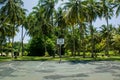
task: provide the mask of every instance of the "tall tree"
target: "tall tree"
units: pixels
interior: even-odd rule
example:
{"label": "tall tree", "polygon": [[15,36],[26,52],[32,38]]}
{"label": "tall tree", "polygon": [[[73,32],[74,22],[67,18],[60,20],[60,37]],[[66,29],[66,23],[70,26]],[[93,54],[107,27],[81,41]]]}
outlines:
{"label": "tall tree", "polygon": [[[115,33],[114,31],[112,38],[113,36],[112,41],[112,45],[114,50],[119,51],[117,53],[119,53],[120,55],[120,46],[119,48],[120,44],[120,24],[119,27],[115,28]],[[116,52],[115,52],[115,53],[116,53]]]}
{"label": "tall tree", "polygon": [[[46,37],[44,33],[45,31],[45,27],[48,28],[52,27],[54,31],[54,20],[55,10],[55,6],[58,2],[58,0],[39,0],[39,4],[40,6],[43,10],[42,16],[44,20],[45,21],[43,27],[42,25],[43,36],[45,41],[45,45],[46,45]],[[47,48],[45,47],[45,52],[47,52]],[[50,29],[49,28],[49,30],[50,30]],[[51,31],[52,31],[52,30],[51,29]]]}
{"label": "tall tree", "polygon": [[0,0],[0,4],[4,4],[7,0]]}
{"label": "tall tree", "polygon": [[25,28],[26,30],[25,24],[26,26],[26,17],[25,12],[26,10],[24,8],[23,13],[21,13],[21,19],[22,19],[20,23],[21,27],[21,47],[22,51],[21,55],[23,56],[24,50],[23,41],[26,34],[26,31],[24,35],[23,32],[24,34],[23,30]]}
{"label": "tall tree", "polygon": [[115,0],[115,4],[117,8],[116,11],[116,16],[118,17],[120,14],[120,0]]}
{"label": "tall tree", "polygon": [[95,0],[88,0],[90,1],[86,0],[86,6],[87,4],[86,12],[88,16],[87,15],[87,20],[89,23],[90,30],[91,38],[91,48],[92,46],[91,51],[91,57],[94,57],[94,51],[95,47],[94,38],[93,33],[94,35],[94,31],[93,28],[94,30],[93,25],[93,21],[94,21],[99,17],[101,17],[100,11],[100,7],[99,2],[98,2]]}
{"label": "tall tree", "polygon": [[[65,13],[64,12],[62,9],[62,8],[59,7],[57,11],[56,9],[55,18],[55,25],[56,25],[58,29],[58,33],[57,37],[60,38],[64,38],[65,40],[66,25],[67,27],[64,17]],[[61,47],[61,52],[63,52],[62,54],[64,54],[64,46],[63,44]],[[60,48],[58,51],[60,52]],[[56,45],[58,48],[57,44]],[[60,56],[61,56],[61,55],[60,54]]]}
{"label": "tall tree", "polygon": [[[101,31],[100,31],[102,39],[106,41],[105,42],[107,41],[107,38],[109,38],[109,44],[110,46],[111,44],[112,35],[114,32],[113,33],[114,27],[112,25],[106,26],[107,25],[103,25],[99,28],[101,28]],[[105,44],[104,47],[105,45],[104,49],[106,50],[106,46],[108,45],[107,43],[104,43]],[[106,52],[105,55],[108,55]],[[109,28],[109,32],[107,31]],[[110,50],[110,47],[109,48]]]}
{"label": "tall tree", "polygon": [[[67,12],[65,16],[65,19],[66,19],[66,23],[68,23],[69,25],[72,25],[74,27],[74,25],[78,24],[79,25],[79,30],[84,29],[84,28],[82,28],[83,27],[82,24],[85,21],[85,18],[84,18],[86,16],[84,12],[85,12],[84,6],[83,3],[84,3],[84,1],[82,2],[81,0],[69,0],[68,2],[66,2],[64,7],[66,9],[66,11]],[[75,53],[75,40],[73,42],[74,43],[74,53]],[[80,35],[83,35],[83,34],[81,34],[82,32],[80,31]],[[83,40],[83,37],[81,37],[81,40]],[[80,45],[82,44],[80,43]],[[83,31],[84,32],[84,30]],[[74,29],[74,28],[73,28]],[[73,30],[74,31],[74,30]]]}
{"label": "tall tree", "polygon": [[[2,15],[7,16],[8,16],[9,21],[10,22],[8,23],[13,25],[12,30],[13,30],[12,33],[12,48],[13,46],[14,39],[15,31],[15,27],[16,29],[18,25],[19,26],[21,21],[23,20],[22,15],[24,12],[22,7],[23,3],[22,0],[16,0],[18,1],[14,0],[8,0],[6,4],[4,4],[6,5],[2,7],[1,10]],[[13,57],[13,54],[12,55]]]}
{"label": "tall tree", "polygon": [[[111,5],[111,0],[101,0],[101,2],[100,2],[102,6],[101,11],[102,9],[102,14],[106,21],[107,29],[107,33],[109,33],[110,29],[109,31],[109,19],[111,19],[111,17],[113,14],[113,7]],[[109,55],[109,35],[108,35],[106,41],[106,47],[105,52],[108,57]]]}

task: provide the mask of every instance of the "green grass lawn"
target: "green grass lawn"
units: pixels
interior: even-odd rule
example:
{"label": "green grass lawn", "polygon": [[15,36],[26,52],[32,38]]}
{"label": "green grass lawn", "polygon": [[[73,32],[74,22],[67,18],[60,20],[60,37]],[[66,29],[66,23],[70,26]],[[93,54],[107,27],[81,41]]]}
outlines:
{"label": "green grass lawn", "polygon": [[[0,62],[3,61],[10,61],[14,60],[21,61],[40,61],[38,60],[43,61],[59,61],[59,57],[57,56],[56,58],[48,57],[41,57],[27,56],[19,57],[16,59],[14,59],[10,57],[0,56]],[[84,61],[82,60],[87,61],[95,61],[93,60],[100,61],[120,61],[120,56],[116,56],[104,57],[97,57],[96,59],[94,58],[84,58],[77,56],[75,57],[62,57],[62,61]]]}
{"label": "green grass lawn", "polygon": [[13,59],[10,57],[0,56],[0,62],[3,61],[11,61]]}

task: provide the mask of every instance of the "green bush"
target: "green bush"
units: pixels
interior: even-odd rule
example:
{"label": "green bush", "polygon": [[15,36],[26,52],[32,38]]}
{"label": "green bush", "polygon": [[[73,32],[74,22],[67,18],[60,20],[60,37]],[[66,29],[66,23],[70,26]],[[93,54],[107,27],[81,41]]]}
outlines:
{"label": "green bush", "polygon": [[28,46],[29,44],[28,49],[29,52],[28,53],[28,56],[44,56],[45,54],[45,48],[43,39],[40,37],[33,37],[29,43]]}
{"label": "green bush", "polygon": [[36,37],[32,38],[28,45],[28,56],[53,56],[53,55],[55,51],[55,41],[50,38],[46,38],[46,42],[47,54],[44,53],[46,53],[45,50],[45,39],[44,41],[43,37]]}
{"label": "green bush", "polygon": [[55,45],[53,40],[49,38],[48,38],[46,42],[47,47],[47,51],[50,56],[53,56],[55,51]]}

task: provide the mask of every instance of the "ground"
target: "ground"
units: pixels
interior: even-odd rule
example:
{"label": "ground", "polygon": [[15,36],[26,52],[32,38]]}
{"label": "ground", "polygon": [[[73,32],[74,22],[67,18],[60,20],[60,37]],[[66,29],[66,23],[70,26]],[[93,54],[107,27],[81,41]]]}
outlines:
{"label": "ground", "polygon": [[57,61],[10,61],[8,62],[0,62],[0,80],[120,80],[120,62],[118,61],[63,61],[60,63]]}

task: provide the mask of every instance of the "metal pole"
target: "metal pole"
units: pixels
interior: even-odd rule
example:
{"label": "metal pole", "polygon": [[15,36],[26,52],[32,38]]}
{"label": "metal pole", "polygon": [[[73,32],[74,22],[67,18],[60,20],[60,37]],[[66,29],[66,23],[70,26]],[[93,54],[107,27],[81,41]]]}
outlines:
{"label": "metal pole", "polygon": [[60,57],[59,64],[61,61],[61,43],[60,46],[60,54],[59,52]]}

